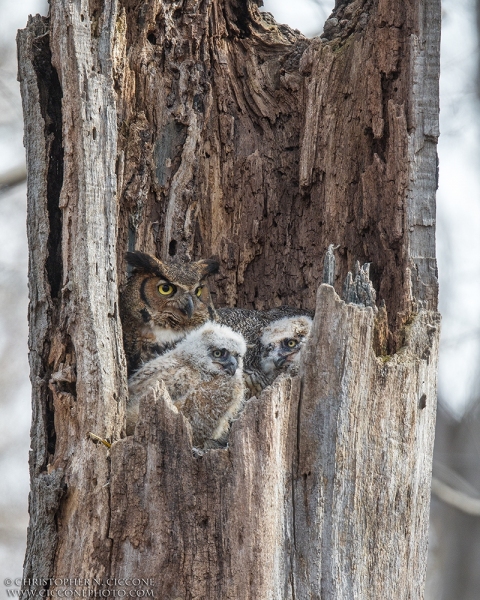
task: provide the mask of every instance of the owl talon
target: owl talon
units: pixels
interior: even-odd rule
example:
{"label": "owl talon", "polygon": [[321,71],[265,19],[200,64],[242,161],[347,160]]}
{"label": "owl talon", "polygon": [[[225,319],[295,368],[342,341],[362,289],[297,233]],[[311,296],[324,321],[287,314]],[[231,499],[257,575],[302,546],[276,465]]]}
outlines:
{"label": "owl talon", "polygon": [[194,458],[202,458],[204,454],[204,451],[201,449],[196,447],[192,447],[192,454]]}
{"label": "owl talon", "polygon": [[299,364],[295,363],[292,363],[288,370],[289,375],[293,377],[299,374],[299,370],[300,370]]}
{"label": "owl talon", "polygon": [[89,437],[95,442],[99,442],[106,446],[109,450],[111,448],[112,444],[103,438],[102,438],[91,432],[88,432]]}

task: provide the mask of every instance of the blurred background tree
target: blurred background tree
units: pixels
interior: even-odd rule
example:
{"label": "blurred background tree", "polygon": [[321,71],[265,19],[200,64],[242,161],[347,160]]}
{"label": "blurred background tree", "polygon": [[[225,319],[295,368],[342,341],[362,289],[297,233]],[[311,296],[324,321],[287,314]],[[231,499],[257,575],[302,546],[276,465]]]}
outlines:
{"label": "blurred background tree", "polygon": [[[440,93],[441,103],[439,152],[440,162],[440,183],[437,195],[437,241],[440,287],[440,310],[443,316],[439,374],[439,397],[433,471],[434,478],[464,494],[464,500],[471,498],[480,503],[480,237],[480,182],[478,164],[480,156],[479,105],[479,74],[480,2],[476,0],[465,0],[461,3],[445,0],[443,6],[442,44]],[[430,542],[426,600],[473,600],[479,598],[480,582],[480,515],[467,514],[468,502],[460,502],[464,510],[449,505],[433,494],[430,517]]]}
{"label": "blurred background tree", "polygon": [[[443,317],[439,380],[439,409],[433,473],[437,479],[462,492],[469,498],[480,499],[480,184],[478,164],[480,156],[479,105],[480,76],[479,57],[480,0],[443,0],[440,165],[437,224],[440,289],[440,307]],[[27,254],[25,228],[26,193],[21,105],[16,76],[15,34],[18,28],[25,26],[28,14],[47,14],[47,0],[27,0],[17,3],[0,0],[2,19],[0,23],[0,223],[3,251],[0,256],[0,406],[2,412],[0,428],[0,580],[21,576],[28,520],[27,510],[30,409],[27,351]],[[476,600],[480,586],[480,517],[466,514],[433,496],[431,531],[427,600]],[[263,9],[272,13],[277,21],[285,23],[309,36],[319,35],[334,4],[333,0],[265,0]]]}
{"label": "blurred background tree", "polygon": [[0,537],[0,580],[21,576],[28,521],[27,507],[29,486],[28,469],[29,432],[31,419],[29,369],[27,354],[27,272],[28,260],[25,225],[26,213],[26,175],[23,142],[23,121],[20,95],[17,80],[16,32],[19,27],[24,27],[29,13],[46,13],[48,0],[23,0],[17,3],[0,0],[0,121],[0,237],[2,241],[2,251],[0,255],[0,408],[2,416],[0,423]]}

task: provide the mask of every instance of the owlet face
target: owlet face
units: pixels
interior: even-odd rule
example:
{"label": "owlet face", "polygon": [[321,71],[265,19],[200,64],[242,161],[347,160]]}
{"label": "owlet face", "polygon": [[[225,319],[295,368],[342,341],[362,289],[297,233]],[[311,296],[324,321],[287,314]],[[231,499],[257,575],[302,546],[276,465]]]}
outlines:
{"label": "owlet face", "polygon": [[224,348],[220,347],[214,347],[210,349],[210,357],[212,365],[219,371],[225,371],[228,375],[233,376],[238,368],[238,354],[232,353],[228,350]]}
{"label": "owlet face", "polygon": [[234,376],[238,368],[243,368],[243,360],[246,350],[246,345],[243,337],[228,327],[215,323],[206,323],[202,327],[191,333],[178,345],[178,353],[184,353],[186,359],[194,369],[203,370],[212,374]]}
{"label": "owlet face", "polygon": [[213,308],[205,281],[208,276],[218,271],[218,263],[213,260],[202,260],[185,264],[164,262],[142,252],[133,252],[126,255],[127,262],[133,267],[133,272],[121,294],[121,307],[125,346],[130,366],[134,367],[137,362],[148,359],[143,349],[148,348],[159,351],[163,345],[178,341],[188,332],[200,326],[214,315]]}
{"label": "owlet face", "polygon": [[203,327],[189,336],[191,340],[189,345],[195,354],[194,360],[203,362],[203,366],[208,369],[211,373],[219,373],[231,376],[235,375],[237,368],[242,368],[243,364],[243,358],[247,349],[243,337],[228,327],[214,323],[206,323]]}
{"label": "owlet face", "polygon": [[262,346],[261,367],[263,372],[270,375],[276,371],[284,370],[299,361],[299,353],[305,342],[310,332],[312,324],[312,318],[305,316],[298,316],[296,317],[285,317],[273,323],[264,330],[261,340]]}

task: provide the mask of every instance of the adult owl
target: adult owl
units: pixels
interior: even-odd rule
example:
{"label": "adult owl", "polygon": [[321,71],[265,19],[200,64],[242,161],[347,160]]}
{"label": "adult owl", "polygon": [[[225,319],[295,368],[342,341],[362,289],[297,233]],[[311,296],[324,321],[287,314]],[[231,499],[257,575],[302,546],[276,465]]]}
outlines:
{"label": "adult owl", "polygon": [[203,260],[183,263],[162,261],[148,254],[139,251],[126,253],[127,263],[133,268],[132,273],[120,293],[120,312],[122,321],[124,344],[129,374],[133,373],[140,365],[173,346],[189,332],[199,327],[215,315],[205,280],[218,271],[218,262],[214,260]]}
{"label": "adult owl", "polygon": [[198,448],[225,444],[231,422],[239,413],[243,405],[245,391],[242,372],[243,360],[246,350],[246,345],[242,336],[228,327],[209,321],[198,329],[191,332],[172,349],[145,364],[129,378],[129,400],[127,404],[127,434],[132,434],[138,417],[139,399],[145,391],[157,381],[163,380],[174,404],[186,417],[192,425],[193,445]]}

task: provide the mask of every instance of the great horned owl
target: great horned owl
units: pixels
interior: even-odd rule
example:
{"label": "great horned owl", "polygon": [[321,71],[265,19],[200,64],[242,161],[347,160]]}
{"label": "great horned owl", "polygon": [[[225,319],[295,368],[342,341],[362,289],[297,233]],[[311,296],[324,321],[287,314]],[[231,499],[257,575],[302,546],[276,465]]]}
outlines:
{"label": "great horned owl", "polygon": [[209,275],[218,272],[218,262],[214,260],[203,260],[183,264],[163,261],[139,251],[126,253],[126,262],[133,267],[132,273],[120,294],[120,310],[122,322],[125,349],[129,375],[145,361],[170,348],[190,331],[198,327],[214,316],[214,312],[205,280]]}
{"label": "great horned owl", "polygon": [[127,406],[127,434],[132,434],[138,417],[139,399],[143,392],[156,381],[163,380],[174,404],[181,410],[192,425],[193,445],[197,447],[208,446],[211,439],[221,445],[226,441],[231,421],[237,416],[243,405],[245,391],[242,373],[243,360],[246,350],[246,345],[242,336],[228,327],[213,322],[209,322],[190,333],[172,349],[143,365],[129,380],[129,400]]}
{"label": "great horned owl", "polygon": [[303,315],[297,316],[287,316],[273,322],[264,330],[260,340],[262,349],[260,357],[260,363],[262,372],[272,379],[278,375],[279,371],[293,370],[298,364],[300,351],[304,345],[310,333],[313,321],[311,317]]}
{"label": "great horned owl", "polygon": [[[251,395],[259,395],[264,388],[272,383],[276,376],[288,368],[298,360],[298,353],[307,335],[306,330],[310,331],[313,315],[313,311],[286,306],[259,311],[249,309],[233,308],[223,308],[217,309],[216,314],[217,321],[230,327],[243,335],[247,343],[247,352],[245,356],[243,372],[245,383]],[[285,347],[289,339],[291,344],[291,351],[288,355]],[[303,316],[302,326],[299,328],[296,320]],[[282,364],[281,356],[282,351],[285,359]],[[279,323],[279,328],[274,326]]]}

